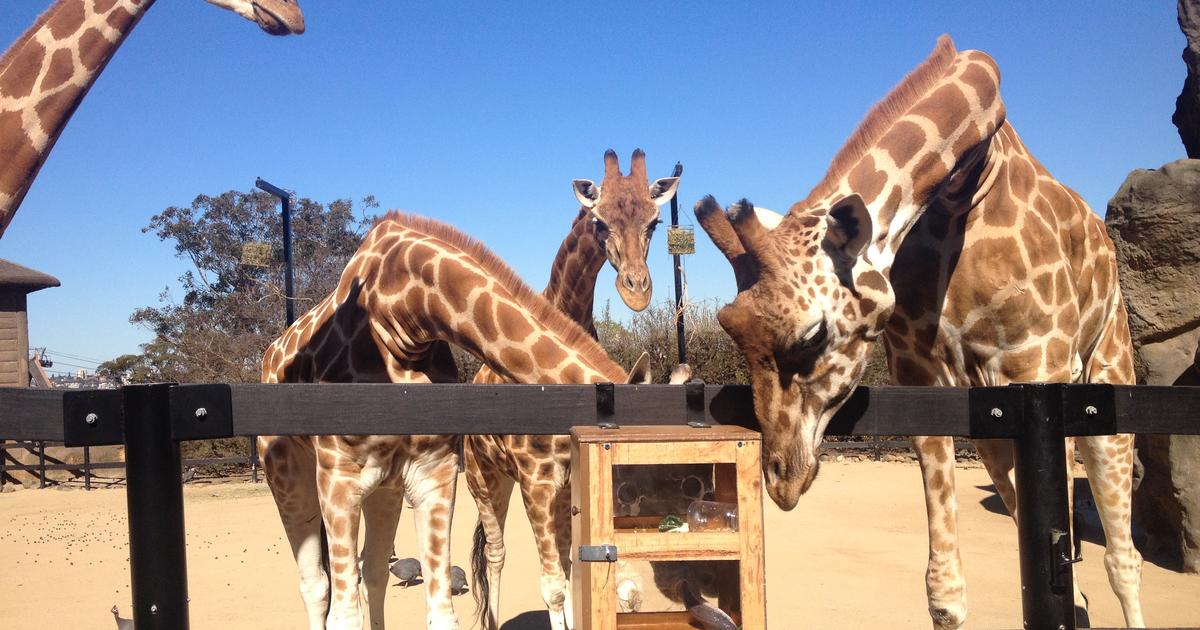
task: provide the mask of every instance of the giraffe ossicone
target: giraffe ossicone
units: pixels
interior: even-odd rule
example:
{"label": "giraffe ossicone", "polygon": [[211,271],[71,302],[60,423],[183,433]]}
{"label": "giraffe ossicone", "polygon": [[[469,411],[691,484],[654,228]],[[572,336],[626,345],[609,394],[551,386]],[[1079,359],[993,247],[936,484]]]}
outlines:
{"label": "giraffe ossicone", "polygon": [[[942,37],[932,55],[875,106],[833,160],[825,178],[770,231],[746,201],[725,212],[710,196],[696,205],[696,218],[734,268],[738,294],[717,316],[749,362],[755,410],[763,430],[764,470],[768,493],[783,509],[791,509],[813,482],[820,464],[816,453],[828,423],[861,379],[871,344],[882,337],[893,382],[900,385],[993,386],[1016,382],[1132,383],[1134,378],[1129,330],[1117,280],[1114,250],[1101,221],[1077,194],[1054,179],[1027,150],[1006,118],[995,61],[980,51],[957,52],[948,37]],[[1129,626],[1143,625],[1139,591],[1141,561],[1130,534],[1131,435],[1083,437],[1078,441],[1106,535],[1105,568]],[[952,440],[940,437],[913,437],[925,487],[930,544],[926,582],[931,616],[937,628],[958,628],[966,618],[965,583],[958,546]],[[1010,442],[981,440],[976,445],[1003,501],[1016,518]],[[1086,605],[1077,586],[1073,586],[1076,605]]]}

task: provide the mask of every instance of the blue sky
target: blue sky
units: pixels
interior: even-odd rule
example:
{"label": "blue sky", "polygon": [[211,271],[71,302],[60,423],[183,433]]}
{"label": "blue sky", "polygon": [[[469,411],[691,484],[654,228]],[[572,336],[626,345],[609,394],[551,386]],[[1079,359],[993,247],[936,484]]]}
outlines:
{"label": "blue sky", "polygon": [[[134,308],[155,303],[186,267],[168,244],[140,231],[151,215],[170,205],[187,205],[196,194],[249,189],[258,175],[319,201],[375,194],[383,205],[441,218],[483,239],[538,289],[545,284],[553,255],[578,206],[569,190],[572,178],[601,179],[603,150],[614,147],[625,166],[634,148],[645,149],[651,178],[668,175],[676,160],[686,167],[679,195],[689,223],[692,203],[709,192],[726,204],[745,195],[758,205],[783,210],[806,194],[869,106],[926,56],[940,33],[952,34],[959,49],[980,48],[999,61],[1009,118],[1034,154],[1061,180],[1078,190],[1099,214],[1130,169],[1154,167],[1185,156],[1170,118],[1185,73],[1173,2],[946,2],[728,3],[456,3],[302,0],[309,32],[299,38],[269,38],[248,22],[199,0],[161,0],[151,9],[79,108],[0,244],[0,256],[57,276],[64,286],[30,295],[30,343],[65,354],[100,360],[136,350],[150,335],[127,322]],[[692,298],[728,299],[735,292],[728,265],[702,234],[687,267]],[[7,0],[0,4],[0,45],[8,46],[48,4],[50,0]],[[670,263],[661,231],[652,246],[650,263],[658,299],[671,295]],[[597,301],[612,299],[614,314],[622,311],[606,268]]]}

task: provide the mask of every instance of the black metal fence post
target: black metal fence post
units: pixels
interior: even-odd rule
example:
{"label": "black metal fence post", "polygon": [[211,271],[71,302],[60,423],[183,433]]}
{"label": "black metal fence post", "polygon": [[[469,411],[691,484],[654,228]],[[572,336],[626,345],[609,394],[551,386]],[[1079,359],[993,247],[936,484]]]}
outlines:
{"label": "black metal fence post", "polygon": [[[673,254],[673,271],[675,302],[675,315],[677,350],[677,359],[679,364],[686,364],[686,341],[684,317],[684,309],[682,289],[682,277],[681,258],[680,254]],[[679,219],[678,204],[678,186],[676,192],[670,201],[671,227],[678,226]],[[682,173],[682,165],[678,161],[671,176],[678,178]]]}
{"label": "black metal fence post", "polygon": [[85,491],[91,491],[91,470],[90,447],[86,446],[83,449],[83,466]]}
{"label": "black metal fence post", "polygon": [[43,489],[47,486],[45,453],[45,441],[37,441],[38,463],[39,489]]}
{"label": "black metal fence post", "polygon": [[1023,389],[1024,406],[1019,437],[1015,441],[1015,467],[1017,491],[1017,512],[1023,616],[1025,629],[1073,630],[1075,626],[1072,586],[1072,544],[1069,525],[1062,389],[1062,385],[1024,384]]}
{"label": "black metal fence post", "polygon": [[130,534],[130,557],[134,624],[140,630],[186,630],[189,626],[185,539],[179,443],[173,440],[170,421],[169,384],[126,386],[122,388],[126,455],[128,515]]}

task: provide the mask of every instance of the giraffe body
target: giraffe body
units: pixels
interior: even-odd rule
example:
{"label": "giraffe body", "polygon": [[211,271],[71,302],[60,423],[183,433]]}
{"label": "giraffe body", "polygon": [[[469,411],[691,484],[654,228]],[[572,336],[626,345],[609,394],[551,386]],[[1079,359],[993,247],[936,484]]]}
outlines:
{"label": "giraffe body", "polygon": [[[504,526],[514,483],[518,488],[533,530],[541,565],[541,591],[555,629],[566,628],[573,616],[570,607],[570,441],[569,436],[467,435],[464,445],[465,473],[480,514],[473,556],[482,627],[493,630],[499,623],[499,583],[504,561]],[[649,184],[642,151],[634,152],[628,177],[621,175],[615,154],[610,151],[605,155],[606,173],[597,193],[592,182],[577,180],[574,187],[582,205],[556,255],[543,296],[594,337],[593,306],[596,279],[607,259],[617,271],[617,288],[625,303],[635,310],[642,310],[649,302],[651,287],[645,265],[648,244],[659,221],[659,206],[670,200],[678,187],[678,178],[663,178]],[[505,380],[485,365],[475,377],[474,383],[501,383]]]}
{"label": "giraffe body", "polygon": [[[771,231],[762,225],[746,201],[723,214],[710,197],[697,206],[698,220],[734,265],[740,294],[718,316],[750,363],[756,410],[764,429],[764,468],[770,496],[789,510],[817,476],[816,450],[828,422],[860,379],[870,344],[882,336],[895,384],[966,386],[1032,382],[1133,383],[1129,330],[1117,280],[1114,250],[1101,221],[1075,193],[1054,179],[1025,147],[1006,118],[995,63],[980,51],[957,52],[944,37],[931,57],[875,108],[835,159],[826,178]],[[931,616],[937,628],[958,628],[966,618],[966,589],[958,547],[952,440],[941,437],[914,437],[925,488],[930,544],[926,582]],[[1130,626],[1143,625],[1138,595],[1141,561],[1130,536],[1131,435],[1080,438],[1079,445],[1106,532],[1105,566]],[[1007,441],[978,441],[979,451],[1002,499],[1016,519],[1012,447]],[[1076,586],[1076,603],[1085,603]]]}
{"label": "giraffe body", "polygon": [[[155,0],[57,0],[0,58],[0,230],[2,236],[45,160],[70,118],[117,50]],[[231,10],[256,23],[266,32],[273,34],[303,33],[303,16],[294,0],[207,0],[212,4]]]}
{"label": "giraffe body", "polygon": [[[510,382],[535,383],[625,381],[626,373],[580,328],[527,288],[501,261],[476,242],[449,227],[430,220],[393,213],[375,225],[348,264],[335,292],[297,322],[265,352],[263,375],[264,382],[429,382],[455,380],[446,342],[452,342],[472,352]],[[450,592],[449,536],[458,463],[456,438],[440,436],[319,436],[260,438],[265,470],[298,564],[302,592],[312,628],[361,628],[357,539],[360,522],[365,526],[362,572],[373,628],[383,628],[383,599],[389,558],[403,499],[408,499],[416,511],[417,534],[428,605],[428,627],[457,628]],[[329,574],[321,564],[321,523],[326,528]]]}

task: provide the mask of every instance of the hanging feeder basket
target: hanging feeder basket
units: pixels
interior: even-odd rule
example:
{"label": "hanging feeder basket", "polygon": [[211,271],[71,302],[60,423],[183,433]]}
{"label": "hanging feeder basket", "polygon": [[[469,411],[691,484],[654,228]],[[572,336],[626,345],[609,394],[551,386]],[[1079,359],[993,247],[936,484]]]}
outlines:
{"label": "hanging feeder basket", "polygon": [[243,245],[240,261],[243,266],[262,267],[269,267],[272,257],[272,251],[271,244],[266,242],[248,242]]}
{"label": "hanging feeder basket", "polygon": [[693,254],[695,250],[695,237],[693,225],[676,225],[668,227],[667,234],[667,239],[668,253],[672,255],[682,255]]}

